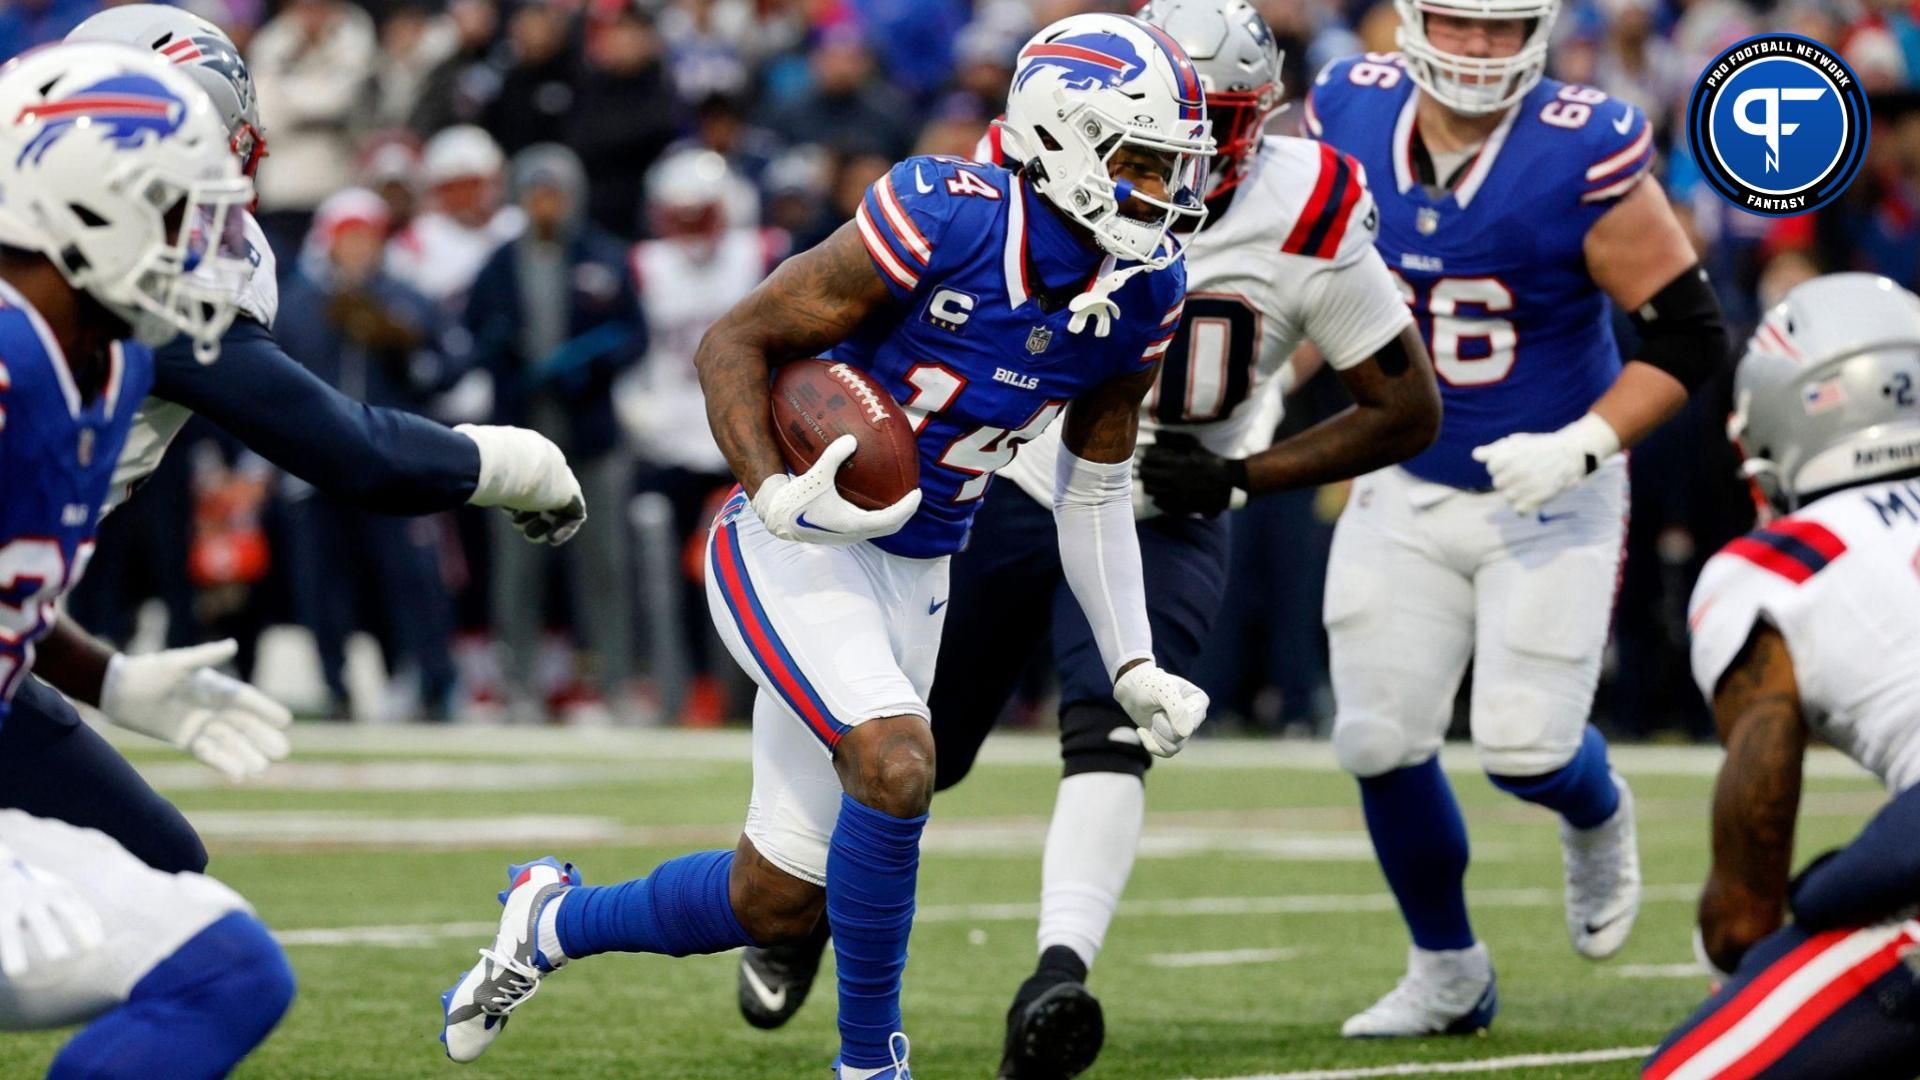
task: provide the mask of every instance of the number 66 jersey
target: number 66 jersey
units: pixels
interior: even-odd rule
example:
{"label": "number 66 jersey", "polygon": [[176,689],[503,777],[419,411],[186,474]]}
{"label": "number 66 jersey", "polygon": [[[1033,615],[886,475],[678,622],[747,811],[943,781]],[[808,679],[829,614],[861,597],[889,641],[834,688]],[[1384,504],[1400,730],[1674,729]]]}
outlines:
{"label": "number 66 jersey", "polygon": [[1651,126],[1639,110],[1592,88],[1544,79],[1511,108],[1448,190],[1422,183],[1416,156],[1417,91],[1398,54],[1373,54],[1334,61],[1318,76],[1303,111],[1307,133],[1358,159],[1380,199],[1379,248],[1426,337],[1442,391],[1443,419],[1437,443],[1401,466],[1416,477],[1458,488],[1484,490],[1492,486],[1485,468],[1469,456],[1473,448],[1517,432],[1551,432],[1581,417],[1616,379],[1620,365],[1606,298],[1587,272],[1583,246],[1588,229],[1646,176],[1652,160]]}

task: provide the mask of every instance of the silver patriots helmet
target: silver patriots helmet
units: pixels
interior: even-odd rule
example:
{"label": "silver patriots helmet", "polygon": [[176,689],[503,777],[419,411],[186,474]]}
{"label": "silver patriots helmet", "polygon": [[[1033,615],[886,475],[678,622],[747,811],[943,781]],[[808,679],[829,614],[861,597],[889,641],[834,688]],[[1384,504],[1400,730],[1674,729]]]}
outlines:
{"label": "silver patriots helmet", "polygon": [[243,174],[252,177],[268,149],[252,77],[234,41],[215,24],[179,8],[158,4],[129,4],[105,9],[80,23],[65,38],[70,42],[111,42],[154,51],[188,75],[211,99],[228,129],[231,149],[242,166]]}
{"label": "silver patriots helmet", "polygon": [[1217,151],[1210,170],[1208,198],[1216,197],[1237,186],[1246,175],[1250,161],[1257,152],[1267,122],[1281,102],[1282,53],[1263,16],[1246,0],[1152,0],[1137,17],[1162,29],[1186,51],[1202,81]]}
{"label": "silver patriots helmet", "polygon": [[1920,470],[1920,297],[1886,278],[1864,272],[1821,275],[1794,288],[1762,319],[1737,367],[1728,433],[1745,458],[1742,471],[1774,505],[1789,511],[1825,492]]}

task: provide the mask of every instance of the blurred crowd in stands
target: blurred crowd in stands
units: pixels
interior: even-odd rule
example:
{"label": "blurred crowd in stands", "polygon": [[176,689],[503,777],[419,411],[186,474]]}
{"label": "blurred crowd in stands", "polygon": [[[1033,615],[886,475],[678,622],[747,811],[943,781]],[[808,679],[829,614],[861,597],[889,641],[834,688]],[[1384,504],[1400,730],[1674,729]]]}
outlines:
{"label": "blurred crowd in stands", "polygon": [[[276,250],[283,297],[276,331],[289,353],[353,396],[445,420],[529,424],[556,440],[576,464],[595,520],[563,550],[525,546],[476,511],[409,520],[343,507],[242,452],[207,424],[104,530],[92,573],[72,602],[84,623],[122,641],[136,633],[134,613],[157,599],[174,643],[292,623],[311,631],[323,685],[304,706],[323,715],[710,724],[744,714],[743,685],[711,638],[699,578],[705,521],[731,479],[709,433],[690,359],[704,329],[791,251],[807,248],[851,216],[866,185],[906,153],[967,154],[1003,102],[1017,48],[1039,26],[1073,12],[1134,5],[1081,0],[185,0],[239,42],[255,76],[271,154],[259,173],[259,217]],[[1635,102],[1657,121],[1661,177],[1694,235],[1739,339],[1773,298],[1814,272],[1864,268],[1914,286],[1920,273],[1920,4],[1885,0],[1788,0],[1765,10],[1733,0],[1572,0],[1557,22],[1553,72]],[[1697,74],[1716,50],[1759,29],[1789,29],[1838,46],[1873,94],[1871,157],[1849,194],[1819,214],[1777,221],[1747,216],[1718,200],[1687,156],[1680,116]],[[1704,733],[1707,721],[1686,675],[1684,601],[1700,562],[1753,518],[1724,438],[1726,379],[1633,455],[1633,511],[1600,721],[1618,734]],[[1327,543],[1343,492],[1331,489],[1268,499],[1238,513],[1231,602],[1202,675],[1223,728],[1318,731],[1331,715],[1318,613]],[[1255,0],[1286,50],[1287,98],[1297,101],[1323,63],[1351,52],[1392,50],[1397,16],[1390,0]],[[0,9],[0,58],[55,39],[101,6],[99,0],[8,0]],[[377,640],[391,682],[377,695],[349,687],[346,641],[361,631]],[[1341,406],[1337,384],[1322,378],[1292,399],[1289,429]],[[1044,714],[1045,677],[1037,672],[1025,712]],[[1272,129],[1295,130],[1292,109]]]}

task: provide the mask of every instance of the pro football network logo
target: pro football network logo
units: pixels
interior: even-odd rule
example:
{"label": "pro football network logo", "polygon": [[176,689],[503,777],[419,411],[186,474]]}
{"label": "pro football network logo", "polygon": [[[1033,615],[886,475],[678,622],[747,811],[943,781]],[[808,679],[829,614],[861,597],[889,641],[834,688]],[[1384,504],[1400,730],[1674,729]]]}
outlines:
{"label": "pro football network logo", "polygon": [[1687,128],[1692,155],[1712,188],[1732,204],[1757,215],[1782,216],[1800,215],[1829,203],[1846,189],[1865,159],[1870,125],[1864,90],[1843,58],[1820,42],[1794,34],[1770,33],[1747,38],[1724,51],[1703,72],[1689,100]]}

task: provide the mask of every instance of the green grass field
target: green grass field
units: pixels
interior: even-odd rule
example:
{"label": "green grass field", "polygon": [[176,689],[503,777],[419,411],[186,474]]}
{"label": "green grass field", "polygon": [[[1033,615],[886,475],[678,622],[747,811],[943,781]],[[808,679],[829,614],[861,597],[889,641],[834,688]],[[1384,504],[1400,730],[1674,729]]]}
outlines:
{"label": "green grass field", "polygon": [[[1521,1077],[1627,1076],[1634,1071],[1625,1051],[1654,1043],[1704,995],[1703,979],[1685,972],[1692,898],[1704,871],[1711,751],[1643,748],[1618,755],[1638,794],[1648,899],[1632,942],[1613,962],[1595,966],[1570,951],[1562,924],[1558,836],[1551,817],[1493,791],[1461,755],[1453,773],[1477,847],[1470,876],[1478,931],[1493,949],[1504,1007],[1486,1038],[1354,1043],[1337,1038],[1339,1022],[1389,987],[1402,968],[1406,938],[1369,853],[1353,787],[1319,746],[1209,742],[1155,771],[1149,786],[1149,834],[1128,895],[1091,984],[1107,1005],[1108,1047],[1089,1077],[1117,1080],[1240,1077],[1616,1049],[1614,1060],[1500,1068]],[[207,834],[215,874],[246,894],[286,941],[302,987],[288,1019],[238,1075],[259,1078],[401,1078],[457,1075],[440,1050],[437,997],[491,934],[505,862],[551,852],[572,860],[600,884],[643,873],[665,856],[733,843],[748,793],[745,743],[739,734],[622,736],[530,731],[303,731],[293,761],[253,788],[222,788],[192,762],[140,749],[136,758]],[[987,1078],[997,1062],[1005,1005],[1032,962],[1042,838],[1057,776],[1049,740],[1005,736],[964,786],[936,802],[904,1000],[917,1077]],[[748,1029],[735,1012],[735,958],[610,957],[570,965],[522,1010],[488,1056],[459,1075],[651,1078],[822,1078],[835,1047],[831,985],[823,982],[796,1021],[775,1035]],[[1802,858],[1848,838],[1880,799],[1874,784],[1828,754],[1810,776],[1800,838]],[[40,1076],[62,1036],[9,1036],[0,1078]]]}

